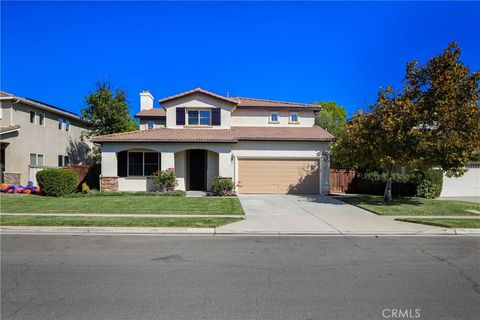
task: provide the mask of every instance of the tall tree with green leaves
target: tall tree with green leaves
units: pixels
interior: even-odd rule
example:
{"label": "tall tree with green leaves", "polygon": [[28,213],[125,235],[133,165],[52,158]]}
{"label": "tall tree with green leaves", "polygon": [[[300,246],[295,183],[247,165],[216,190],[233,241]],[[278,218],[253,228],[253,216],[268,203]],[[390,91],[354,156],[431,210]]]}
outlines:
{"label": "tall tree with green leaves", "polygon": [[[119,89],[114,89],[110,81],[102,80],[96,83],[96,90],[88,95],[85,99],[87,107],[81,110],[81,118],[91,123],[90,127],[91,131],[87,134],[88,137],[107,134],[138,130],[139,126],[137,122],[131,117],[128,104],[126,100],[126,91]],[[101,151],[99,147],[95,147],[93,151],[94,157],[94,162],[100,162],[100,155]]]}
{"label": "tall tree with green leaves", "polygon": [[337,138],[339,138],[345,128],[347,115],[345,110],[343,106],[337,105],[336,101],[330,101],[328,102],[315,102],[313,103],[319,105],[323,108],[317,115],[315,119],[315,124],[327,130]]}
{"label": "tall tree with green leaves", "polygon": [[480,93],[479,88],[480,72],[472,72],[459,60],[461,51],[457,44],[451,43],[441,54],[431,59],[425,64],[419,66],[416,60],[407,64],[407,73],[404,81],[405,85],[401,93],[396,94],[391,88],[381,90],[375,103],[367,114],[358,114],[348,125],[342,137],[333,148],[341,162],[352,168],[382,168],[390,174],[385,191],[385,199],[391,201],[391,172],[395,167],[404,166],[422,170],[440,166],[449,175],[463,175],[465,165],[470,161],[479,158],[480,144]]}
{"label": "tall tree with green leaves", "polygon": [[114,89],[110,81],[103,80],[96,83],[96,90],[88,95],[85,99],[87,107],[81,110],[81,117],[91,123],[91,130],[90,135],[92,136],[131,131],[138,130],[139,126],[131,116],[129,111],[129,107],[126,98],[126,91],[119,89]]}

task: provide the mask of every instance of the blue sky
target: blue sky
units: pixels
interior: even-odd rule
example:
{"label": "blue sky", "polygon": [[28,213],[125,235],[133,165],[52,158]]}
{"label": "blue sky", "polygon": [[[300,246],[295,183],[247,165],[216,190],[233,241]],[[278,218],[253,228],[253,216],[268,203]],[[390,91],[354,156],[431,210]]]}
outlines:
{"label": "blue sky", "polygon": [[393,3],[371,2],[313,2],[299,3],[277,2],[210,2],[206,3],[140,2],[1,2],[1,90],[43,101],[76,112],[85,106],[84,97],[93,89],[96,80],[109,77],[117,86],[127,90],[132,113],[138,110],[138,93],[143,89],[149,89],[156,99],[198,87],[222,94],[228,91],[231,95],[304,102],[335,100],[351,113],[374,102],[379,86],[399,86],[404,75],[406,62],[416,58],[422,62],[443,50],[450,41],[457,41],[463,50],[462,60],[473,70],[480,70],[480,3],[419,2]]}

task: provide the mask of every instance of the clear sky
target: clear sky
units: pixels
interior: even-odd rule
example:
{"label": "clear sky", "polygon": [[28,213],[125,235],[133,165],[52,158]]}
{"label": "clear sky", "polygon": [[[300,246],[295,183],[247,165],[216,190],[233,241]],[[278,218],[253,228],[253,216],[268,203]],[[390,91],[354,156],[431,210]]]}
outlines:
{"label": "clear sky", "polygon": [[282,100],[304,102],[334,100],[345,106],[349,113],[374,103],[379,86],[399,86],[404,75],[406,62],[416,58],[422,62],[443,50],[450,41],[457,41],[463,50],[462,60],[473,70],[480,70],[480,3],[417,2],[395,3],[370,2],[311,2],[299,3],[277,2],[211,2],[207,3],[139,2],[1,2],[1,89],[17,95],[34,98],[76,112],[84,106],[84,98],[94,87],[95,80],[109,77],[116,86],[127,89],[132,114],[138,110],[139,92],[148,88],[156,99],[198,87],[221,94]]}

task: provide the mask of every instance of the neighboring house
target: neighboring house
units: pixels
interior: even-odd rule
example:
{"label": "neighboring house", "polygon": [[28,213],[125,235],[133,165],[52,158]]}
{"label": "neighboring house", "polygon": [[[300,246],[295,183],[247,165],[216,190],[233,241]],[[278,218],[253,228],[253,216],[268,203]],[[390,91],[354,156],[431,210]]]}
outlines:
{"label": "neighboring house", "polygon": [[86,164],[90,162],[90,143],[82,138],[82,132],[88,129],[88,124],[73,113],[32,99],[20,97],[0,91],[0,119],[1,153],[0,157],[2,181],[12,184],[27,184],[29,180],[36,182],[35,173],[46,167],[63,167],[72,164]]}
{"label": "neighboring house", "polygon": [[315,115],[321,108],[316,105],[247,98],[232,98],[219,95],[198,88],[159,100],[161,108],[153,108],[153,97],[147,90],[140,94],[140,111],[135,117],[139,118],[141,130],[95,137],[91,140],[102,145],[102,164],[101,187],[103,191],[152,190],[151,176],[155,171],[175,168],[179,190],[210,190],[212,177],[217,176],[234,179],[239,193],[329,193],[329,171],[328,152],[333,136],[323,129],[314,125]]}
{"label": "neighboring house", "polygon": [[444,173],[442,191],[440,197],[452,197],[473,196],[480,197],[480,163],[470,162],[466,167],[467,170],[462,177],[447,177]]}

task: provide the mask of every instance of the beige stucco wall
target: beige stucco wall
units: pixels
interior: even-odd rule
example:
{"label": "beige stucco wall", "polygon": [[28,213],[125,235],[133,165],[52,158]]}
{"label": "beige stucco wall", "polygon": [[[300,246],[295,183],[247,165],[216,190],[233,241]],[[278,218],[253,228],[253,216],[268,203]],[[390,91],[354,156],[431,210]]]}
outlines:
{"label": "beige stucco wall", "polygon": [[[307,111],[279,111],[255,109],[237,109],[232,113],[231,122],[231,126],[259,126],[266,127],[264,126],[299,127],[312,127],[315,123],[315,116],[314,111],[309,110]],[[279,123],[269,123],[269,119],[272,112],[275,112],[279,114]],[[290,123],[290,113],[297,113],[299,117],[299,123]]]}
{"label": "beige stucco wall", "polygon": [[147,126],[148,122],[153,122],[154,126],[154,129],[157,128],[165,127],[166,123],[166,120],[164,119],[140,119],[139,124],[139,129],[142,130],[147,130]]}
{"label": "beige stucco wall", "polygon": [[[5,150],[5,172],[17,172],[21,173],[21,184],[26,184],[28,181],[30,158],[30,153],[44,154],[44,166],[58,166],[58,155],[68,155],[70,159],[70,164],[84,164],[90,162],[90,152],[92,145],[87,139],[81,139],[82,132],[86,130],[83,123],[73,118],[62,115],[22,103],[24,102],[13,103],[10,101],[1,101],[2,117],[0,121],[0,126],[20,125],[19,131],[2,135],[2,143],[9,143]],[[30,111],[34,111],[45,115],[45,121],[43,126],[38,124],[38,116],[36,116],[36,124],[30,123]],[[58,118],[71,121],[70,131],[66,132],[64,123],[62,131],[58,129]]]}
{"label": "beige stucco wall", "polygon": [[[195,108],[221,108],[221,126],[213,126],[210,128],[217,129],[223,129],[231,127],[230,118],[231,111],[235,108],[233,105],[221,100],[198,93],[197,93],[161,104],[165,107],[166,111],[167,120],[166,125],[169,128],[182,128],[185,126],[176,126],[176,107]],[[185,122],[187,125],[187,118]]]}
{"label": "beige stucco wall", "polygon": [[[117,166],[116,153],[121,151],[134,149],[149,150],[161,152],[162,169],[174,167],[177,174],[177,190],[185,190],[188,183],[187,179],[188,175],[186,157],[186,150],[195,149],[204,149],[209,151],[207,155],[207,189],[211,188],[211,178],[215,176],[232,177],[236,183],[238,179],[238,159],[247,158],[263,158],[316,159],[320,160],[320,168],[321,172],[319,184],[319,192],[325,193],[329,192],[329,168],[328,159],[325,155],[329,148],[329,142],[260,142],[242,142],[230,144],[224,143],[215,144],[171,143],[167,144],[157,143],[130,144],[126,143],[112,143],[104,144],[102,155],[102,176],[117,176]],[[119,186],[119,190],[128,190],[123,188],[132,187],[131,191],[138,190],[138,186],[146,186],[146,182],[141,183],[130,181],[125,182],[120,180],[125,180],[129,178],[119,178]],[[142,181],[148,178],[137,178]]]}

